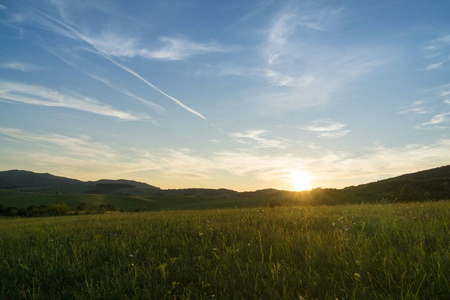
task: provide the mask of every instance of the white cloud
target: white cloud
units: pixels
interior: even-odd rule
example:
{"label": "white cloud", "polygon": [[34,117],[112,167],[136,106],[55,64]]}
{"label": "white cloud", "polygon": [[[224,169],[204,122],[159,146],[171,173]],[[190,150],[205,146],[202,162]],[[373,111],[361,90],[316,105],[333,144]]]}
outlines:
{"label": "white cloud", "polygon": [[325,132],[319,133],[316,135],[320,138],[337,138],[346,136],[346,135],[352,131],[348,130],[339,130],[341,131],[337,131]]}
{"label": "white cloud", "polygon": [[106,145],[92,141],[91,138],[85,135],[77,137],[72,137],[64,135],[43,133],[33,133],[14,128],[0,127],[0,134],[7,136],[15,140],[24,141],[35,144],[44,144],[56,147],[56,150],[61,151],[61,149],[68,154],[84,157],[94,157],[103,156],[107,158],[114,158],[118,155],[114,155],[112,148]]}
{"label": "white cloud", "polygon": [[425,47],[425,58],[428,60],[432,59],[437,60],[439,59],[440,61],[433,63],[428,64],[426,68],[429,71],[439,69],[450,60],[450,35],[445,35],[438,38],[432,40],[427,43]]}
{"label": "white cloud", "polygon": [[178,99],[170,95],[143,77],[133,69],[121,62],[113,58],[114,53],[109,53],[110,49],[104,45],[100,44],[91,36],[86,35],[64,22],[53,17],[38,9],[33,9],[40,17],[45,19],[45,22],[36,21],[41,25],[55,33],[71,38],[89,46],[93,52],[98,54],[116,66],[132,75],[173,102],[187,111],[203,119],[207,120],[201,113],[188,106]]}
{"label": "white cloud", "polygon": [[445,59],[437,63],[431,64],[429,64],[426,68],[426,70],[433,70],[438,69],[444,64],[450,60],[448,57],[447,59]]}
{"label": "white cloud", "polygon": [[110,81],[105,78],[88,73],[80,70],[82,72],[87,76],[104,84],[113,90],[127,96],[136,100],[160,114],[164,114],[165,112],[165,108],[160,105],[147,100],[140,97],[124,88],[121,87],[116,84],[112,84]]}
{"label": "white cloud", "polygon": [[416,115],[429,113],[431,111],[423,105],[426,103],[422,100],[418,100],[416,101],[415,101],[410,105],[406,107],[400,108],[402,109],[398,112],[401,114],[416,114]]}
{"label": "white cloud", "polygon": [[336,32],[344,21],[344,10],[340,7],[318,5],[313,2],[285,5],[280,11],[276,12],[274,18],[263,32],[262,39],[257,51],[261,59],[261,65],[250,67],[232,68],[218,73],[222,75],[233,75],[249,77],[258,80],[263,80],[271,84],[261,94],[257,94],[247,100],[255,103],[255,107],[263,114],[282,113],[307,107],[325,105],[335,100],[337,94],[387,61],[385,51],[377,47],[362,47],[358,45],[351,45],[347,48],[339,47],[323,38],[328,30]]}
{"label": "white cloud", "polygon": [[35,71],[39,69],[40,68],[34,65],[20,62],[8,62],[2,64],[1,67],[7,69],[15,70],[23,72],[28,72]]}
{"label": "white cloud", "polygon": [[316,54],[311,54],[311,58],[308,67],[303,72],[291,71],[292,68],[302,69],[302,65],[307,59],[296,62],[273,71],[269,77],[264,68],[259,77],[268,79],[273,88],[255,96],[249,100],[259,104],[256,107],[263,113],[281,113],[307,107],[326,105],[334,101],[337,94],[373,70],[387,61],[379,58],[377,54],[361,50],[349,53],[329,52],[328,51],[320,53],[321,58],[316,56],[321,51],[317,49]]}
{"label": "white cloud", "polygon": [[445,101],[444,99],[444,104],[450,104],[450,99],[446,99]]}
{"label": "white cloud", "polygon": [[188,40],[179,38],[162,37],[160,40],[164,45],[158,49],[152,50],[142,49],[137,52],[143,57],[151,59],[170,60],[178,60],[185,59],[191,56],[196,55],[209,53],[226,52],[230,51],[229,49],[215,45],[215,43],[203,44],[192,42]]}
{"label": "white cloud", "polygon": [[433,128],[440,129],[449,128],[449,125],[446,126],[443,124],[450,123],[450,112],[446,112],[446,113],[439,114],[432,117],[430,121],[426,122],[423,123],[416,127],[417,128]]}
{"label": "white cloud", "polygon": [[246,139],[251,140],[257,142],[258,147],[265,148],[274,148],[283,149],[287,148],[287,145],[285,141],[274,139],[268,139],[264,137],[270,132],[266,130],[246,130],[248,131],[232,133],[229,136],[241,139]]}
{"label": "white cloud", "polygon": [[0,8],[1,10],[6,9],[6,6],[0,4]]}
{"label": "white cloud", "polygon": [[211,53],[230,52],[229,48],[222,47],[218,46],[213,42],[205,44],[194,42],[184,38],[162,37],[159,38],[159,43],[162,44],[158,47],[148,48],[141,46],[137,38],[120,36],[113,32],[105,32],[98,35],[84,35],[94,47],[98,50],[114,57],[141,57],[149,59],[174,61],[186,59],[192,56],[203,54]]}
{"label": "white cloud", "polygon": [[344,130],[346,124],[341,123],[332,121],[329,119],[320,119],[312,121],[309,125],[299,127],[303,130],[315,132],[317,133],[317,137],[322,138],[334,138],[343,137],[350,133],[350,130]]}
{"label": "white cloud", "polygon": [[[317,178],[322,178],[324,182],[331,184],[340,178],[346,178],[351,180],[352,184],[362,183],[426,169],[448,164],[450,160],[450,140],[446,139],[424,145],[417,144],[391,148],[387,148],[380,146],[373,149],[364,155],[358,155],[347,153],[343,153],[336,155],[333,154],[326,159],[326,156],[318,159],[305,166],[314,170]],[[341,182],[340,186],[343,186]]]}
{"label": "white cloud", "polygon": [[342,8],[318,6],[312,3],[304,4],[288,5],[284,7],[276,14],[269,27],[264,32],[265,38],[265,42],[262,49],[263,56],[270,65],[278,64],[286,60],[290,61],[293,54],[302,49],[294,49],[292,42],[299,30],[306,29],[316,31],[324,31],[340,22],[342,15]]}
{"label": "white cloud", "polygon": [[151,119],[149,116],[140,114],[133,114],[115,109],[110,106],[95,99],[80,95],[68,95],[41,86],[5,81],[0,81],[0,99],[28,104],[52,107],[60,107],[73,109],[92,113],[104,116],[113,117],[123,120],[131,121]]}
{"label": "white cloud", "polygon": [[[289,182],[290,174],[299,169],[307,171],[314,177],[313,185],[325,187],[342,187],[352,184],[358,184],[448,164],[450,160],[450,139],[443,139],[429,144],[408,144],[403,146],[390,148],[378,146],[368,150],[366,154],[335,152],[328,151],[316,158],[288,154],[280,155],[262,154],[255,150],[218,151],[200,154],[188,149],[135,149],[128,147],[124,149],[99,143],[86,136],[73,137],[49,133],[32,133],[17,129],[0,127],[0,134],[24,143],[29,143],[35,147],[22,147],[12,155],[11,151],[5,150],[9,146],[7,141],[3,142],[4,147],[0,148],[0,153],[4,159],[1,163],[2,167],[16,168],[21,166],[55,172],[60,175],[78,178],[83,174],[91,179],[98,179],[106,175],[121,178],[133,173],[132,178],[158,185],[162,183],[166,186],[169,178],[173,188],[187,183],[199,185],[198,178],[216,185],[219,174],[229,174],[224,179],[237,182],[249,177],[256,178],[261,188],[267,187],[290,188]],[[50,147],[36,147],[36,144]],[[246,188],[240,184],[238,188]],[[235,186],[224,186],[230,188]]]}
{"label": "white cloud", "polygon": [[315,120],[310,123],[310,125],[304,126],[303,125],[302,129],[310,131],[321,132],[338,131],[345,127],[347,125],[338,122],[334,122],[328,119],[318,119],[320,120]]}

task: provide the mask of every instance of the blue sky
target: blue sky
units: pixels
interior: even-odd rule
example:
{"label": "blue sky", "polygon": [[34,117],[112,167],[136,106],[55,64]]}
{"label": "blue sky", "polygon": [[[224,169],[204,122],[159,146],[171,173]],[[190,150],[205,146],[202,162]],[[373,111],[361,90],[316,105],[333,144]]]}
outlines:
{"label": "blue sky", "polygon": [[23,169],[88,180],[103,178],[123,178],[139,180],[164,188],[203,187],[253,190],[269,187],[294,190],[316,187],[343,187],[449,164],[450,154],[450,1],[422,1],[111,1],[15,0],[0,3],[0,170]]}

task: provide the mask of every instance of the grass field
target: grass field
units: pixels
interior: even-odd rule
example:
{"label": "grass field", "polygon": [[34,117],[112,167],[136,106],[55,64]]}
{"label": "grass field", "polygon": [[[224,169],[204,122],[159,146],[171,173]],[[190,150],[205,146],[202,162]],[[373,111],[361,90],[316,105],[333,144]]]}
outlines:
{"label": "grass field", "polygon": [[323,207],[257,208],[193,211],[173,211],[23,219],[0,219],[0,299],[276,299],[450,299],[450,202],[420,203]]}
{"label": "grass field", "polygon": [[22,192],[15,190],[0,190],[0,202],[8,206],[12,206],[26,208],[32,205],[47,205],[51,203],[65,203],[71,207],[75,207],[81,203],[86,203],[95,206],[102,204],[113,204],[117,209],[131,210],[142,208],[150,210],[166,210],[223,208],[246,207],[253,207],[264,206],[270,201],[271,197],[255,197],[233,198],[209,197],[188,197],[181,195],[152,196],[146,195],[133,196],[125,195],[93,194],[77,193],[57,194],[53,194],[42,192]]}

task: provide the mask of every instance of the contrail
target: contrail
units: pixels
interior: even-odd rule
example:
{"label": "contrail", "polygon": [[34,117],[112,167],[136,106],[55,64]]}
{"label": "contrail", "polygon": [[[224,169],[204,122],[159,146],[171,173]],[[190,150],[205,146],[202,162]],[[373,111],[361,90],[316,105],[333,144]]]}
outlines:
{"label": "contrail", "polygon": [[157,104],[150,101],[144,99],[130,92],[126,89],[112,84],[106,79],[99,76],[94,75],[87,72],[82,69],[74,63],[71,62],[65,58],[44,46],[42,46],[46,51],[70,66],[75,69],[79,71],[88,77],[94,80],[98,81],[102,83],[111,89],[122,94],[130,97],[140,102],[160,114],[165,114],[165,109],[161,106]]}
{"label": "contrail", "polygon": [[98,48],[91,40],[68,25],[61,21],[33,7],[32,7],[36,12],[42,15],[46,18],[58,24],[75,36],[79,41],[83,41],[87,44],[103,57],[108,60],[115,65],[125,71],[131,74],[142,81],[155,90],[168,98],[174,102],[181,107],[190,112],[205,120],[207,119],[200,113],[193,109],[189,107],[179,100],[169,95],[153,84],[144,78],[139,74],[129,67],[119,62],[114,59],[106,52]]}

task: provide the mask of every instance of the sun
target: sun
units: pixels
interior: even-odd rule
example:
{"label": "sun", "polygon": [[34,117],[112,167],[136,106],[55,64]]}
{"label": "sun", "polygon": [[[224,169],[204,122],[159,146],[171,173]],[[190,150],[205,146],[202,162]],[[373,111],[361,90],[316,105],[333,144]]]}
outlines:
{"label": "sun", "polygon": [[295,191],[302,191],[311,189],[311,177],[309,173],[302,170],[297,170],[290,173],[290,180],[292,187]]}

